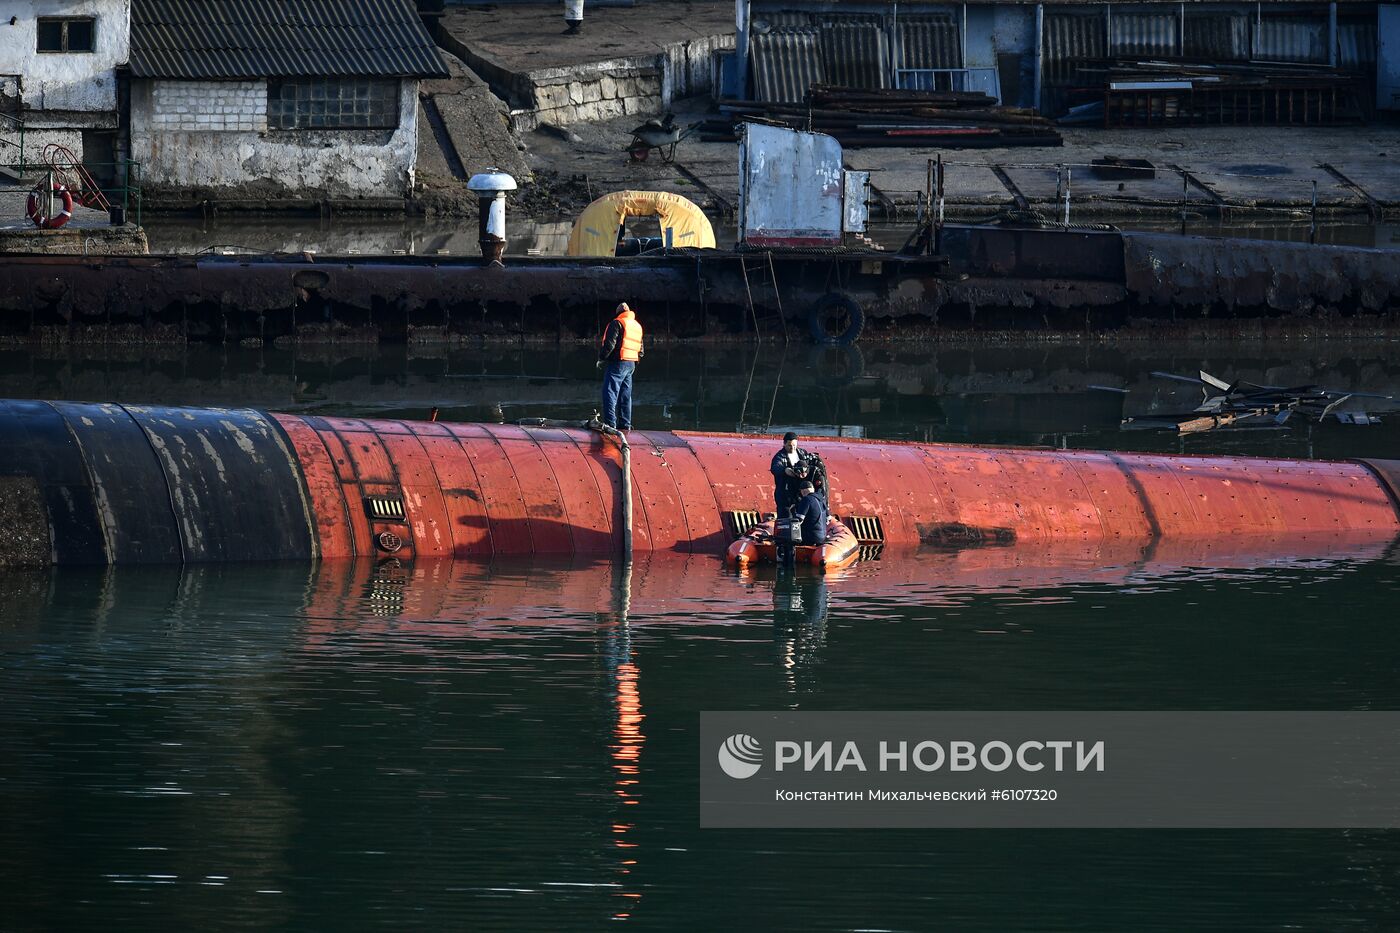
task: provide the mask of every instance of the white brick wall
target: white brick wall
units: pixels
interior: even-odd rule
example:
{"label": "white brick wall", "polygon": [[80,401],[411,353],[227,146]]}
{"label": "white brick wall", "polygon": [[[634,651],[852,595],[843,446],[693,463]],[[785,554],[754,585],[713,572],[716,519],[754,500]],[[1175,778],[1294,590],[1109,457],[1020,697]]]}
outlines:
{"label": "white brick wall", "polygon": [[155,81],[152,94],[152,129],[172,131],[247,131],[265,132],[267,128],[267,86],[265,81],[212,82],[190,81]]}

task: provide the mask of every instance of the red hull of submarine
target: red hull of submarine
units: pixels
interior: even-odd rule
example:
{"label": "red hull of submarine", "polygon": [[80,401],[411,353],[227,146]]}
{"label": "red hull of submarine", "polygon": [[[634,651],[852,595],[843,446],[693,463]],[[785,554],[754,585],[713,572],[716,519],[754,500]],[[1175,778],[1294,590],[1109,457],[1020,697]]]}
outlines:
{"label": "red hull of submarine", "polygon": [[[157,562],[372,557],[486,557],[496,555],[617,554],[621,546],[621,458],[616,443],[588,430],[275,415],[254,411],[57,402],[0,401],[0,490],[16,532],[0,557],[11,563]],[[1318,461],[1162,455],[818,439],[803,444],[823,456],[833,480],[832,513],[875,520],[888,548],[967,543],[1145,541],[1156,539],[1400,533],[1400,461]],[[633,431],[631,441],[634,550],[724,553],[735,536],[727,513],[771,511],[773,438],[694,433]]]}

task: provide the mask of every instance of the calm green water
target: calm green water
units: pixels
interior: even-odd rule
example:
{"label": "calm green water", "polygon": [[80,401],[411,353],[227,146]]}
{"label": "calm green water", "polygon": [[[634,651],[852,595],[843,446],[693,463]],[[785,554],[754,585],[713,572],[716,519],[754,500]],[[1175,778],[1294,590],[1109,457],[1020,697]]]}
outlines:
{"label": "calm green water", "polygon": [[[729,576],[712,557],[644,559],[627,574],[608,564],[423,564],[392,574],[357,565],[131,568],[0,575],[0,930],[365,929],[587,930],[622,921],[648,929],[843,930],[1383,930],[1400,928],[1400,835],[1392,832],[724,831],[698,829],[698,711],[710,709],[1400,709],[1400,560],[1391,542],[1326,540],[1286,545],[1237,541],[1153,548],[919,550],[830,577]],[[1130,410],[1175,407],[1192,396],[1145,374],[1163,367],[1375,391],[1400,387],[1400,352],[1351,346],[1286,354],[1092,350],[864,351],[859,372],[836,379],[819,366],[753,362],[741,349],[652,352],[640,377],[639,425],[733,429],[738,424],[841,425],[873,435],[1178,450],[1175,438],[1118,432],[1090,383],[1125,387]],[[0,353],[4,393],[416,415],[433,403],[460,417],[573,416],[590,405],[595,379],[585,354],[549,351],[329,360],[292,354],[181,354],[168,359]],[[1386,424],[1191,438],[1189,450],[1329,456],[1400,456],[1400,432]]]}

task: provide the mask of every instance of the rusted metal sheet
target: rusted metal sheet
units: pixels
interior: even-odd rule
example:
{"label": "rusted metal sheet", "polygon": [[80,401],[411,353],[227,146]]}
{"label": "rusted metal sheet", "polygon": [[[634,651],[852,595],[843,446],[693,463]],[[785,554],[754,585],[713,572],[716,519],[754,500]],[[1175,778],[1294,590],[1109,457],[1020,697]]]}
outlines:
{"label": "rusted metal sheet", "polygon": [[533,554],[569,554],[574,552],[573,535],[569,526],[562,493],[551,463],[544,449],[525,429],[512,425],[485,425],[486,429],[496,440],[512,466],[518,479],[532,540]]}
{"label": "rusted metal sheet", "polygon": [[469,458],[479,480],[482,499],[490,524],[492,549],[495,554],[528,554],[533,552],[532,536],[521,486],[510,459],[494,436],[482,426],[452,424],[447,427],[456,437]]}
{"label": "rusted metal sheet", "polygon": [[372,555],[374,551],[368,519],[363,506],[363,494],[353,461],[340,434],[328,419],[311,417],[303,419],[317,432],[330,458],[340,485],[343,507],[348,520],[348,529],[352,545],[352,553],[359,555]]}
{"label": "rusted metal sheet", "polygon": [[448,428],[436,423],[419,422],[412,425],[432,465],[444,503],[451,531],[453,556],[460,558],[489,556],[494,553],[490,525],[480,479],[467,452]]}
{"label": "rusted metal sheet", "polygon": [[1062,453],[1046,451],[1018,451],[1013,455],[1001,456],[1002,468],[1011,485],[1004,493],[1016,498],[1025,523],[1036,532],[1033,536],[1061,539],[1086,538],[1098,539],[1105,535],[1102,518],[1094,507],[1085,482],[1074,466],[1074,458]]}
{"label": "rusted metal sheet", "polygon": [[766,513],[774,512],[773,478],[769,470],[772,457],[780,443],[768,438],[760,446],[745,438],[676,432],[690,447],[704,471],[721,511],[750,510]]}
{"label": "rusted metal sheet", "polygon": [[913,516],[920,542],[939,543],[939,536],[954,533],[954,526],[991,531],[995,535],[1009,532],[1021,524],[1021,516],[1013,498],[1001,498],[997,493],[1007,488],[1006,474],[995,452],[988,450],[975,450],[965,456],[946,456],[940,447],[926,447],[919,449],[932,482],[936,484],[941,510],[936,513]]}
{"label": "rusted metal sheet", "polygon": [[1067,461],[1078,471],[1093,509],[1097,512],[1105,539],[1140,539],[1156,538],[1160,533],[1155,517],[1148,509],[1141,483],[1136,480],[1131,469],[1113,453],[1078,452]]}
{"label": "rusted metal sheet", "polygon": [[1357,461],[1373,473],[1390,496],[1394,507],[1400,512],[1400,460],[1372,459],[1361,459]]}
{"label": "rusted metal sheet", "polygon": [[303,559],[315,556],[315,528],[303,490],[301,469],[292,450],[284,442],[282,433],[261,413],[249,410],[172,408],[128,405],[126,409],[144,430],[160,464],[180,535],[185,562]]}
{"label": "rusted metal sheet", "polygon": [[780,27],[766,33],[754,33],[751,38],[751,63],[753,71],[755,98],[762,101],[783,102],[800,102],[804,100],[812,84],[825,81],[821,65],[821,47],[818,30],[811,28],[794,28]]}
{"label": "rusted metal sheet", "polygon": [[1125,474],[1125,479],[1139,500],[1156,534],[1163,536],[1191,536],[1210,526],[1201,519],[1196,501],[1186,490],[1175,467],[1176,459],[1164,456],[1114,454],[1113,458]]}
{"label": "rusted metal sheet", "polygon": [[1378,481],[1374,471],[1359,463],[1294,462],[1276,461],[1278,472],[1288,474],[1291,481],[1286,485],[1275,482],[1270,483],[1272,493],[1285,501],[1286,528],[1293,532],[1317,531],[1344,532],[1355,530],[1389,531],[1394,525],[1394,504],[1387,489]]}
{"label": "rusted metal sheet", "polygon": [[1107,28],[1102,10],[1096,9],[1084,13],[1070,12],[1047,12],[1044,17],[1043,53],[1045,83],[1051,86],[1063,86],[1084,83],[1077,71],[1080,63],[1087,60],[1100,60],[1107,57]]}
{"label": "rusted metal sheet", "polygon": [[274,418],[288,437],[301,468],[316,526],[319,555],[327,559],[341,559],[353,557],[356,553],[355,537],[337,465],[320,434],[302,419],[288,415],[275,415]]}
{"label": "rusted metal sheet", "polygon": [[950,14],[916,14],[897,16],[898,44],[898,67],[902,69],[950,69],[963,67],[960,27]]}
{"label": "rusted metal sheet", "polygon": [[588,462],[588,454],[578,446],[570,432],[556,429],[532,428],[529,433],[546,453],[560,490],[567,522],[573,536],[573,552],[585,554],[615,553],[619,546],[613,534],[613,513],[610,508],[615,498],[610,489],[605,497]]}
{"label": "rusted metal sheet", "polygon": [[[313,557],[318,538],[323,556],[374,555],[404,558],[616,553],[620,477],[617,445],[580,429],[280,417],[278,427],[256,412],[129,407],[156,456],[134,473],[141,497],[172,507],[181,548],[165,547],[170,560],[257,559]],[[1241,536],[1344,534],[1394,535],[1400,531],[1400,466],[1393,462],[1327,462],[812,439],[802,444],[826,460],[834,513],[878,517],[890,548],[1082,544]],[[722,515],[731,510],[771,511],[773,437],[632,431],[634,546],[638,552],[700,550],[720,553],[729,542]],[[0,410],[0,474],[42,482],[58,562],[157,559],[135,543],[151,524],[133,512],[138,499],[98,510],[87,477],[110,469],[92,464],[94,444],[122,428],[95,428],[97,420],[125,413],[116,406],[64,405],[67,421],[48,403],[6,402]],[[80,447],[68,428],[82,423]]]}
{"label": "rusted metal sheet", "polygon": [[880,89],[888,86],[889,56],[887,37],[881,18],[877,16],[854,17],[840,14],[823,16],[819,29],[820,44],[825,82],[845,87],[868,89]]}
{"label": "rusted metal sheet", "polygon": [[349,428],[344,420],[336,419],[326,419],[331,426],[337,429],[352,463],[355,475],[368,494],[374,486],[373,492],[390,492],[401,483],[392,460],[386,449],[380,431],[374,430],[378,425],[371,424],[365,425],[366,430],[354,430]]}
{"label": "rusted metal sheet", "polygon": [[[878,515],[885,524],[887,540],[907,540],[902,532],[903,518],[890,504],[889,497],[884,491],[887,485],[874,452],[867,450],[864,446],[836,441],[799,441],[800,446],[819,454],[826,463],[831,490],[828,503],[830,509],[840,515]],[[768,451],[769,459],[776,452],[778,444]]]}
{"label": "rusted metal sheet", "polygon": [[691,547],[681,490],[658,448],[649,442],[647,432],[629,432],[629,443],[631,447],[631,471],[634,493],[642,509],[641,513],[634,511],[634,522],[639,514],[643,516],[650,531],[650,545],[653,550],[688,551]]}
{"label": "rusted metal sheet", "polygon": [[[614,554],[621,545],[622,497],[622,467],[620,451],[615,441],[593,432],[570,432],[577,446],[584,455],[599,492],[603,506],[612,522],[614,540],[612,550]],[[634,482],[632,497],[634,551],[651,550],[651,534],[639,493]]]}
{"label": "rusted metal sheet", "polygon": [[1175,462],[1178,477],[1187,495],[1194,497],[1197,516],[1202,523],[1202,528],[1231,527],[1243,534],[1266,533],[1284,529],[1277,510],[1271,508],[1268,498],[1259,494],[1257,471],[1234,457],[1205,460],[1197,458],[1182,458]]}
{"label": "rusted metal sheet", "polygon": [[836,245],[841,243],[843,187],[842,149],[837,141],[828,135],[745,123],[740,144],[740,241],[753,246]]}
{"label": "rusted metal sheet", "polygon": [[942,248],[956,269],[973,275],[1023,279],[1056,280],[1066,278],[1067,261],[1073,261],[1073,278],[1117,282],[1123,281],[1123,246],[1118,232],[1079,231],[1063,232],[1050,230],[948,225],[943,231]]}
{"label": "rusted metal sheet", "polygon": [[361,553],[391,554],[401,559],[414,557],[414,537],[406,514],[395,517],[372,513],[372,501],[390,502],[404,499],[404,487],[385,445],[384,437],[394,433],[392,423],[367,422],[354,419],[325,418],[325,422],[336,434],[344,449],[353,479],[342,483],[347,499],[347,508],[365,517],[368,538]]}
{"label": "rusted metal sheet", "polygon": [[[715,553],[726,548],[730,543],[722,518],[722,513],[708,475],[691,448],[673,434],[659,432],[643,434],[650,446],[648,453],[657,457],[660,466],[669,472],[675,481],[683,510],[687,529],[687,550]],[[637,441],[632,439],[634,459],[637,454]],[[640,432],[634,432],[633,439]]]}
{"label": "rusted metal sheet", "polygon": [[[394,464],[405,506],[409,526],[412,530],[414,555],[434,557],[452,556],[455,550],[450,518],[433,462],[416,434],[385,431],[380,438]],[[401,423],[397,426],[408,432],[407,426]]]}
{"label": "rusted metal sheet", "polygon": [[[951,490],[943,481],[942,473],[918,446],[895,445],[881,448],[881,454],[889,460],[880,470],[885,481],[886,494],[889,500],[887,514],[880,516],[886,528],[886,540],[892,540],[892,533],[898,534],[899,525],[907,526],[900,539],[920,539],[920,525],[945,525],[956,521],[957,506]],[[899,523],[891,523],[888,513],[893,513]]]}
{"label": "rusted metal sheet", "polygon": [[110,561],[117,563],[169,563],[182,561],[181,544],[160,464],[143,429],[122,406],[108,403],[96,404],[57,402],[52,405],[62,415],[80,448],[90,477]]}
{"label": "rusted metal sheet", "polygon": [[1386,307],[1400,291],[1400,264],[1391,250],[1355,248],[1319,251],[1306,244],[1261,241],[1254,249],[1234,249],[1230,240],[1150,234],[1123,233],[1124,279],[1130,298],[1142,305],[1271,309],[1291,313],[1303,313],[1324,306],[1356,306],[1373,311]]}

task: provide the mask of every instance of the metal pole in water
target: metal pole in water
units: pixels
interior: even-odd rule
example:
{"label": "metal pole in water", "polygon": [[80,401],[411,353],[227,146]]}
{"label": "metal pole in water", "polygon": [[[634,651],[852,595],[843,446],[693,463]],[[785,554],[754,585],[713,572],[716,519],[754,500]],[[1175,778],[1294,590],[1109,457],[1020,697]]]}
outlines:
{"label": "metal pole in water", "polygon": [[936,186],[937,208],[937,223],[941,239],[941,229],[944,222],[945,198],[945,175],[946,169],[942,161],[942,156],[939,152],[937,164]]}
{"label": "metal pole in water", "polygon": [[633,558],[632,480],[631,474],[630,446],[624,434],[618,432],[617,436],[620,443],[622,471],[622,557],[629,565]]}
{"label": "metal pole in water", "polygon": [[1184,170],[1181,170],[1182,180],[1181,230],[1182,235],[1186,234],[1187,215],[1187,211],[1189,200],[1189,184],[1187,174]]}
{"label": "metal pole in water", "polygon": [[1067,165],[1064,168],[1064,183],[1063,218],[1063,223],[1068,225],[1070,221],[1071,186],[1072,182],[1072,168]]}
{"label": "metal pole in water", "polygon": [[1317,182],[1314,178],[1311,183],[1311,214],[1310,243],[1316,244],[1317,224],[1317,207],[1318,205]]}

